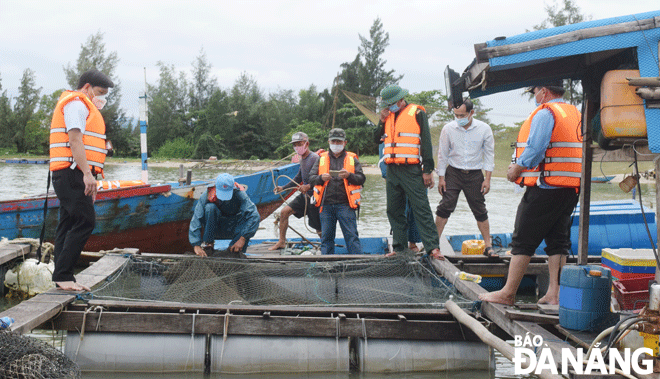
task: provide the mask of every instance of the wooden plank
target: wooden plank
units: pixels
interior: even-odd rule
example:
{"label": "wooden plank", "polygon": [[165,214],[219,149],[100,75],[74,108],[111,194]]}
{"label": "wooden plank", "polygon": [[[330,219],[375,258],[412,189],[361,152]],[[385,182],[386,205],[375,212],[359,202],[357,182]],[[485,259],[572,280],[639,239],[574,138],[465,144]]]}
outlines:
{"label": "wooden plank", "polygon": [[[225,321],[228,317],[227,335],[283,336],[340,337],[362,337],[382,339],[429,340],[452,341],[477,341],[478,337],[470,331],[462,328],[454,321],[404,320],[406,321],[357,318],[273,316],[268,317],[247,315],[173,313],[93,312],[87,314],[84,326],[84,331],[146,333],[189,334],[193,333],[193,323],[195,334],[224,334]],[[54,319],[54,328],[60,330],[79,331],[83,329],[83,321],[84,311],[64,311]]]}
{"label": "wooden plank", "polygon": [[654,18],[621,23],[612,25],[608,25],[573,31],[530,41],[501,46],[487,47],[477,50],[477,62],[483,62],[489,59],[522,53],[592,38],[651,29],[656,28],[656,23]]}
{"label": "wooden plank", "polygon": [[580,211],[578,233],[578,265],[586,265],[588,256],[589,221],[590,219],[590,201],[591,189],[592,165],[593,157],[591,149],[592,145],[592,140],[590,124],[588,122],[589,113],[593,110],[593,102],[588,99],[585,95],[584,102],[584,106],[586,110],[582,116],[582,128],[583,142],[581,180],[581,186],[579,196]]}
{"label": "wooden plank", "polygon": [[[24,301],[19,304],[0,313],[0,317],[8,316],[13,318],[16,322],[11,325],[11,329],[20,333],[28,333],[33,329],[51,319],[64,309],[65,305],[75,300],[75,295],[65,295],[50,299],[48,294],[41,294],[34,298]],[[43,297],[40,299],[34,300],[38,297]]]}
{"label": "wooden plank", "polygon": [[[481,313],[500,327],[505,332],[512,336],[524,336],[528,334],[532,338],[537,335],[544,339],[544,347],[552,348],[552,355],[556,362],[561,362],[561,348],[567,348],[572,349],[574,357],[577,351],[569,344],[561,340],[556,336],[537,324],[532,322],[513,320],[506,316],[506,311],[513,307],[487,302],[482,302],[481,307]],[[487,291],[474,282],[449,279],[460,293],[467,298],[473,300],[478,300],[478,295]],[[446,278],[454,278],[456,273],[459,271],[456,267],[446,260],[441,261],[435,260],[432,263],[437,272]]]}
{"label": "wooden plank", "polygon": [[137,311],[169,311],[173,310],[195,312],[227,312],[249,314],[261,314],[266,311],[274,315],[335,315],[341,313],[363,317],[396,317],[401,313],[409,318],[442,319],[451,319],[448,311],[442,308],[432,309],[373,308],[359,307],[319,307],[285,306],[234,305],[218,304],[200,304],[165,302],[160,302],[120,301],[95,299],[88,302],[89,306],[101,306],[109,310],[117,309]]}
{"label": "wooden plank", "polygon": [[550,315],[558,315],[559,311],[559,305],[543,304],[538,304],[538,308],[540,311],[542,313]]}
{"label": "wooden plank", "polygon": [[[12,317],[16,322],[12,324],[11,329],[20,333],[24,333],[28,332],[49,320],[65,309],[65,307],[76,299],[77,293],[53,289],[42,294],[38,295],[0,313],[0,317],[7,316]],[[98,280],[102,280],[101,272],[106,272],[106,276],[113,273],[112,268],[116,268],[121,267],[121,261],[128,259],[121,256],[115,255],[116,256],[109,255],[104,257],[92,266],[84,270],[76,276],[79,282],[87,285]]]}
{"label": "wooden plank", "polygon": [[505,311],[505,316],[512,320],[528,321],[537,323],[546,324],[558,324],[559,320],[558,316],[549,315],[541,314],[533,312],[524,312],[507,309]]}
{"label": "wooden plank", "polygon": [[[460,266],[461,270],[469,273],[483,275],[507,275],[509,265],[504,263],[484,264],[468,263]],[[534,275],[548,275],[548,267],[547,263],[530,263],[525,274]]]}
{"label": "wooden plank", "polygon": [[0,248],[0,264],[6,263],[16,258],[25,256],[30,253],[31,249],[31,245],[19,244],[6,244]]}
{"label": "wooden plank", "polygon": [[[607,151],[595,146],[592,147],[593,155],[593,162],[631,162],[635,159],[634,154],[636,150],[637,153],[637,161],[652,161],[660,155],[651,152],[644,138],[640,143],[640,139],[636,139],[637,142],[631,141],[629,142],[620,149]],[[621,141],[621,143],[628,142],[626,141]],[[634,144],[634,151],[633,148],[633,142]]]}

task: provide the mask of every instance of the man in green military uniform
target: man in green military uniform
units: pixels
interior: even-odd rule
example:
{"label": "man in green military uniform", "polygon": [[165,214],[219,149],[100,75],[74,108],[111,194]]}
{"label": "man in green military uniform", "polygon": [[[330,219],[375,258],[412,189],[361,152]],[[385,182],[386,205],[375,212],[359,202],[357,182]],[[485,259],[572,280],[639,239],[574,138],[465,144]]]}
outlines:
{"label": "man in green military uniform", "polygon": [[407,197],[419,230],[425,250],[433,258],[444,259],[439,248],[439,238],[428,199],[427,188],[433,188],[434,184],[433,178],[434,164],[431,137],[426,113],[422,106],[408,103],[404,98],[409,92],[396,85],[390,85],[380,92],[383,108],[380,114],[380,121],[374,135],[376,142],[384,142],[383,159],[387,166],[386,190],[387,198],[387,214],[393,233],[393,252],[389,256],[403,251],[407,245],[408,224],[405,213]]}

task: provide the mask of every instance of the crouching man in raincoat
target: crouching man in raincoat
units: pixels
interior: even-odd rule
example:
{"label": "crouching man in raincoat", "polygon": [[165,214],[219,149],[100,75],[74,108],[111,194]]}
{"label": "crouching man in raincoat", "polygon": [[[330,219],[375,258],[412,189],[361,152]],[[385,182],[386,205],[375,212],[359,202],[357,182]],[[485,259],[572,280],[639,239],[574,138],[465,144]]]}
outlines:
{"label": "crouching man in raincoat", "polygon": [[255,234],[259,226],[260,216],[255,205],[250,199],[246,192],[241,190],[230,174],[222,173],[216,179],[201,196],[196,204],[189,228],[189,240],[197,256],[207,256],[207,251],[212,253],[215,239],[230,239],[229,252],[236,254],[244,254],[249,241]]}

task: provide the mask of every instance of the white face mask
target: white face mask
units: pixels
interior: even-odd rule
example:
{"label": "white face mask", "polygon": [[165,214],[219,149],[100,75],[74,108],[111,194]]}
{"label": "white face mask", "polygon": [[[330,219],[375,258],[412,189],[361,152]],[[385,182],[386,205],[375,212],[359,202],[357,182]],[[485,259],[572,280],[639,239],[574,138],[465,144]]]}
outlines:
{"label": "white face mask", "polygon": [[94,92],[93,87],[90,86],[87,92],[87,96],[89,97],[91,102],[95,105],[97,109],[101,110],[105,105],[107,102],[106,98],[107,94],[108,93],[101,95],[96,95]]}
{"label": "white face mask", "polygon": [[100,96],[94,96],[91,100],[94,105],[100,110],[103,109],[103,108],[107,102],[106,98],[105,100],[106,95],[102,95]]}
{"label": "white face mask", "polygon": [[342,144],[330,144],[330,149],[333,153],[337,154],[344,150],[344,145]]}

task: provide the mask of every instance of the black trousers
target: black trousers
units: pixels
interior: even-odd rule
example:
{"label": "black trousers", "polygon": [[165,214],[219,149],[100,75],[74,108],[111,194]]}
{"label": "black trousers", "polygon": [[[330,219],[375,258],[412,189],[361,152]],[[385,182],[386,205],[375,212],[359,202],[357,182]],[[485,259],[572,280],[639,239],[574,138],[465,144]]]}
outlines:
{"label": "black trousers", "polygon": [[53,282],[74,281],[74,268],[87,241],[95,226],[95,212],[92,197],[84,194],[83,172],[78,169],[65,168],[52,173],[52,183],[57,196],[60,202],[59,215],[59,222],[57,227],[54,248],[54,271],[52,277]]}
{"label": "black trousers", "polygon": [[544,189],[534,186],[527,187],[518,207],[510,246],[512,246],[511,255],[534,255],[537,248],[544,239],[546,243],[545,253],[549,256],[557,254],[569,255],[572,244],[570,234],[572,222],[572,213],[578,202],[579,198],[578,194],[574,188]]}

